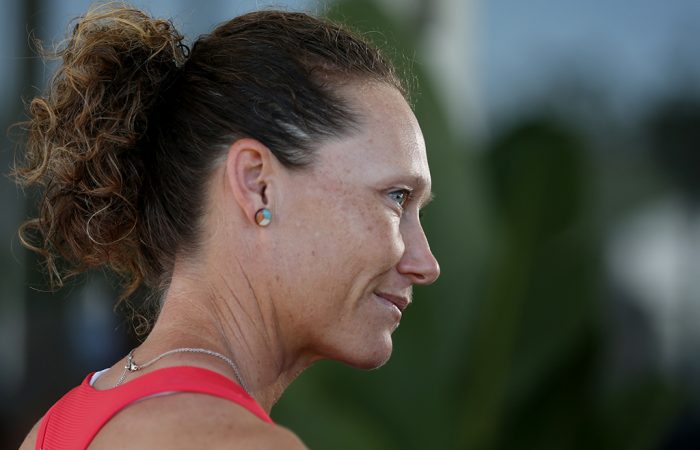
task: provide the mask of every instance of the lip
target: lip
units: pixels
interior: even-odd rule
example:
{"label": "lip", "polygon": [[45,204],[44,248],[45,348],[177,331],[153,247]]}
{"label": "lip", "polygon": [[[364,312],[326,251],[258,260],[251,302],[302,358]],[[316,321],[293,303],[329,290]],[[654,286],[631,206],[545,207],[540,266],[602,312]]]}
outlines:
{"label": "lip", "polygon": [[374,293],[380,297],[390,302],[398,308],[402,313],[406,309],[411,302],[407,297],[400,296],[379,292]]}

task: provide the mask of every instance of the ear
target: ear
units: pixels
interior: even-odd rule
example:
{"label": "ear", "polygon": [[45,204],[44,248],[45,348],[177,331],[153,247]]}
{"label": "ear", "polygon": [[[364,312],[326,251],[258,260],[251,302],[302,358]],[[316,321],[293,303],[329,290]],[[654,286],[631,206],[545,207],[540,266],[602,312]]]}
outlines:
{"label": "ear", "polygon": [[267,146],[252,138],[242,138],[234,142],[229,148],[226,161],[226,176],[228,184],[238,205],[248,221],[255,225],[255,213],[263,207],[271,208],[269,190],[274,173],[277,168],[277,160]]}

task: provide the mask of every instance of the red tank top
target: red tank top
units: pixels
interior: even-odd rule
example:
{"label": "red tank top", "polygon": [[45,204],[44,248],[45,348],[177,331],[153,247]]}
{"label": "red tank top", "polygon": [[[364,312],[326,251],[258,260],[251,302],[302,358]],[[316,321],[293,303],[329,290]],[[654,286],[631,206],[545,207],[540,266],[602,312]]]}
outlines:
{"label": "red tank top", "polygon": [[51,407],[42,420],[38,431],[35,450],[86,449],[99,431],[110,419],[125,407],[138,400],[158,394],[173,392],[182,392],[206,394],[229,400],[242,406],[266,422],[273,423],[271,419],[257,402],[237,384],[225,376],[207,369],[185,366],[160,369],[146,374],[127,383],[108,390],[98,390],[90,385],[91,374],[86,377],[82,384],[70,391]]}

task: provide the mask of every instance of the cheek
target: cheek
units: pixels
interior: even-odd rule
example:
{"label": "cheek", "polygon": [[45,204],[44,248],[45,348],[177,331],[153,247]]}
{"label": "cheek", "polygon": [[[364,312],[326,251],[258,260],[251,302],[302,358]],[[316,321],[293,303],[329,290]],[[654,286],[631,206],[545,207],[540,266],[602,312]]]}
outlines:
{"label": "cheek", "polygon": [[394,212],[386,205],[375,199],[358,199],[350,203],[349,207],[338,211],[338,220],[335,225],[344,237],[344,246],[348,259],[345,263],[374,271],[385,271],[396,265],[403,251],[403,242],[399,227],[400,220]]}
{"label": "cheek", "polygon": [[358,273],[368,269],[374,272],[378,270],[388,270],[397,263],[403,251],[403,242],[399,227],[400,220],[390,208],[372,195],[358,195],[352,190],[337,189],[329,191],[327,197],[314,199],[315,204],[308,213],[317,218],[317,225],[311,231],[310,248],[319,259],[318,263],[330,268],[339,265],[348,273]]}

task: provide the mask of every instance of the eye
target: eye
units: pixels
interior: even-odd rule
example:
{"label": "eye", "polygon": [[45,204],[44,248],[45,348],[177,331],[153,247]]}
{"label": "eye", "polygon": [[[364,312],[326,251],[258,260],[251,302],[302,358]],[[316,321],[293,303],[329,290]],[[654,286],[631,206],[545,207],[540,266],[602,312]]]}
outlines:
{"label": "eye", "polygon": [[388,194],[391,199],[396,202],[399,206],[403,208],[406,203],[410,198],[411,194],[411,191],[407,189],[400,189],[393,191]]}

